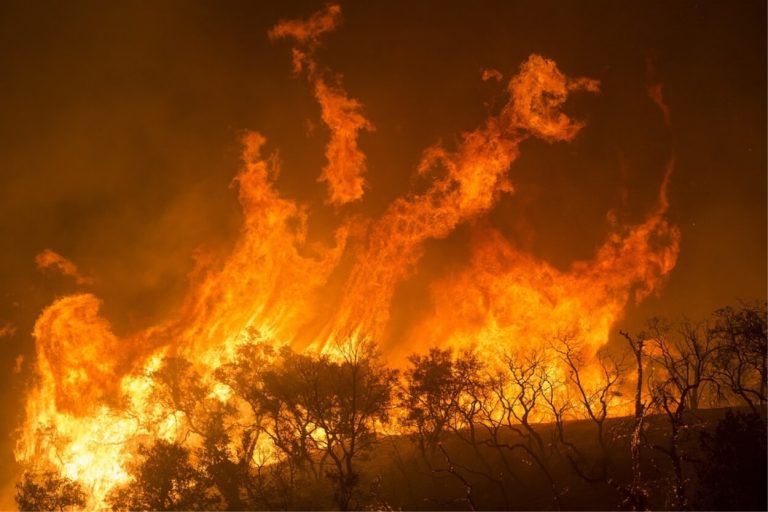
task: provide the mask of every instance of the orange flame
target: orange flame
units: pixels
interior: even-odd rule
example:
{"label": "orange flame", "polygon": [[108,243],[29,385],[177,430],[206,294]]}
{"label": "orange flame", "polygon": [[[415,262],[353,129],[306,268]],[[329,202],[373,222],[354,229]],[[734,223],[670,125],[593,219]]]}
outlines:
{"label": "orange flame", "polygon": [[93,283],[93,279],[80,273],[76,265],[70,260],[50,249],[46,249],[38,254],[35,259],[37,269],[42,272],[46,271],[55,270],[66,276],[74,278],[76,283],[82,285]]}
{"label": "orange flame", "polygon": [[487,230],[475,233],[471,263],[465,269],[433,285],[434,312],[411,333],[412,343],[431,346],[449,344],[458,347],[477,346],[482,353],[493,352],[495,347],[510,347],[510,339],[516,351],[541,346],[562,333],[568,333],[583,341],[593,352],[605,344],[615,323],[621,319],[626,305],[633,294],[637,303],[660,288],[663,279],[674,267],[679,249],[680,231],[665,220],[666,202],[666,179],[660,191],[659,205],[641,224],[625,228],[616,228],[591,260],[574,262],[567,271],[560,271],[549,263],[522,252],[507,241],[499,231]]}
{"label": "orange flame", "polygon": [[385,333],[391,299],[396,285],[407,276],[420,256],[422,244],[429,239],[444,238],[461,223],[490,210],[501,194],[512,192],[513,188],[505,174],[517,157],[519,144],[532,134],[550,141],[567,141],[574,137],[584,124],[572,120],[558,110],[565,101],[569,91],[579,90],[598,91],[598,82],[587,79],[568,80],[552,61],[534,54],[521,67],[519,72],[508,84],[509,99],[499,115],[490,117],[482,127],[463,134],[461,143],[453,153],[440,146],[434,146],[426,150],[417,170],[424,175],[436,168],[443,171],[425,193],[396,200],[371,228],[366,246],[357,257],[357,261],[345,286],[341,304],[317,343],[319,347],[328,347],[333,341],[347,336],[358,337],[363,335],[381,339]]}
{"label": "orange flame", "polygon": [[341,10],[338,4],[329,4],[326,9],[315,14],[306,21],[295,20],[279,22],[269,33],[269,37],[274,40],[286,38],[294,39],[299,46],[293,49],[294,71],[298,73],[306,68],[308,79],[313,86],[315,96],[321,107],[322,120],[331,131],[331,138],[326,149],[327,164],[322,171],[318,181],[327,182],[330,190],[329,203],[336,205],[340,205],[361,199],[364,194],[365,182],[362,176],[366,169],[364,153],[358,148],[357,141],[358,133],[363,130],[372,131],[375,126],[361,114],[362,106],[356,99],[350,98],[340,85],[340,76],[335,77],[336,85],[328,83],[314,61],[313,53],[319,42],[319,37],[325,33],[334,30],[340,22]]}

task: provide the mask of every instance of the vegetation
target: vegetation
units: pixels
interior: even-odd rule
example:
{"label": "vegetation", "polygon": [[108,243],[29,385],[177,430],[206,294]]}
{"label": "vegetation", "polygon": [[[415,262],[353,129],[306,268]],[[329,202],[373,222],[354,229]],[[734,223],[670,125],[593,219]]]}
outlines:
{"label": "vegetation", "polygon": [[[705,322],[650,320],[645,331],[635,334],[622,332],[626,345],[593,352],[570,334],[563,332],[535,350],[502,352],[497,360],[481,359],[477,353],[434,348],[424,354],[411,356],[401,374],[386,366],[371,343],[346,344],[333,356],[297,353],[254,337],[210,379],[198,374],[190,362],[171,357],[154,373],[155,399],[186,425],[187,437],[172,442],[159,438],[138,448],[128,483],[111,491],[108,505],[120,510],[270,509],[676,509],[766,509],[766,304],[721,308]],[[62,510],[85,506],[86,496],[77,483],[53,473],[27,473],[17,487],[17,503],[22,510]],[[217,399],[212,386],[238,397],[234,406]]]}
{"label": "vegetation", "polygon": [[22,480],[16,484],[16,502],[21,510],[31,510],[62,511],[72,508],[83,508],[86,504],[86,496],[79,484],[65,477],[60,476],[53,472],[48,471],[37,474],[25,474]]}

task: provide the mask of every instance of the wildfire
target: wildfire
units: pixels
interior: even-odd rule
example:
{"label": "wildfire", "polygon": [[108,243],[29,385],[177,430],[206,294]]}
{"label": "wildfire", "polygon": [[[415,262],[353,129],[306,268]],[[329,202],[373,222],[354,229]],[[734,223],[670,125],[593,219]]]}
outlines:
{"label": "wildfire", "polygon": [[[264,156],[265,137],[252,131],[243,138],[242,169],[235,179],[244,218],[239,238],[226,261],[200,264],[192,276],[187,298],[173,318],[128,337],[118,338],[99,311],[101,300],[87,292],[57,299],[40,314],[34,329],[37,353],[35,381],[26,399],[26,414],[15,453],[18,460],[32,468],[53,467],[86,486],[93,508],[101,507],[109,490],[127,478],[126,467],[139,443],[148,439],[180,439],[188,434],[171,406],[154,398],[155,378],[165,359],[182,355],[202,378],[214,383],[214,371],[233,358],[238,347],[254,333],[278,343],[332,354],[339,342],[387,338],[392,302],[397,286],[414,272],[428,240],[445,238],[458,227],[491,211],[503,195],[514,192],[510,171],[525,140],[535,137],[551,143],[571,142],[586,125],[559,110],[573,92],[600,92],[597,80],[567,77],[552,60],[532,54],[508,82],[506,103],[477,128],[462,134],[455,148],[438,145],[426,149],[416,171],[431,182],[424,192],[413,191],[393,201],[380,217],[373,219],[346,218],[341,208],[333,246],[323,246],[306,242],[310,207],[281,196],[273,184],[281,164],[276,155]],[[558,331],[572,330],[593,351],[604,345],[631,298],[639,301],[657,290],[676,262],[680,232],[665,219],[670,164],[656,204],[641,223],[632,226],[616,225],[591,260],[575,262],[565,271],[520,250],[496,230],[474,228],[470,262],[431,284],[433,306],[387,355],[395,365],[406,352],[434,346],[474,347],[487,352],[528,348]],[[330,203],[337,206],[364,199],[366,158],[356,141],[359,133],[373,130],[373,124],[363,115],[361,103],[344,92],[339,77],[318,66],[315,55],[321,36],[339,25],[342,9],[334,3],[305,21],[282,21],[269,32],[270,39],[292,39],[294,69],[307,77],[331,135],[319,180],[328,184]],[[37,257],[39,268],[56,268],[84,285],[90,282],[71,262],[49,250]],[[218,385],[209,399],[224,402],[231,400],[226,386]],[[333,273],[341,274],[342,287],[328,286]],[[654,97],[661,102],[660,86]]]}

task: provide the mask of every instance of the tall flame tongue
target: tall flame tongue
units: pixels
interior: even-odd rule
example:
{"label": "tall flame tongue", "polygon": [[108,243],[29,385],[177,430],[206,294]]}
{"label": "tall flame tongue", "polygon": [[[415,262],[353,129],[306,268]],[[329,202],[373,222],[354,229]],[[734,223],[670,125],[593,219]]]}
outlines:
{"label": "tall flame tongue", "polygon": [[419,257],[422,245],[426,240],[446,237],[461,223],[486,212],[493,207],[500,194],[513,191],[506,174],[517,157],[519,144],[531,135],[550,141],[570,141],[584,125],[571,119],[557,109],[565,102],[570,91],[579,90],[598,91],[599,82],[583,78],[569,79],[558,70],[554,62],[534,54],[523,65],[508,86],[509,97],[500,114],[489,118],[481,128],[463,134],[461,143],[453,153],[440,146],[434,146],[426,150],[418,168],[419,172],[425,174],[436,169],[442,171],[425,193],[397,199],[371,228],[366,247],[361,252],[346,284],[340,305],[334,318],[318,342],[323,348],[343,336],[370,336],[378,340],[384,335],[395,286],[409,273]]}
{"label": "tall flame tongue", "polygon": [[231,353],[245,331],[253,328],[281,340],[289,341],[302,316],[312,312],[314,295],[332,270],[344,246],[346,229],[337,230],[337,248],[306,247],[305,211],[293,202],[279,197],[269,181],[277,171],[277,160],[265,161],[259,157],[265,138],[252,132],[244,137],[244,169],[237,177],[244,220],[240,238],[229,258],[217,269],[202,270],[176,317],[121,341],[112,332],[108,321],[98,315],[101,301],[90,293],[61,298],[43,311],[33,328],[37,351],[36,384],[27,398],[26,417],[16,451],[17,459],[35,468],[55,467],[90,490],[93,506],[100,506],[111,487],[128,477],[124,469],[136,441],[156,437],[173,439],[185,433],[173,419],[173,411],[165,410],[151,399],[152,385],[151,372],[157,369],[165,352],[181,353],[210,374]]}
{"label": "tall flame tongue", "polygon": [[[34,328],[37,352],[36,377],[26,401],[26,415],[16,450],[17,459],[32,469],[54,468],[81,482],[90,493],[92,507],[102,506],[108,490],[128,478],[125,468],[139,443],[153,439],[176,439],[184,434],[172,411],[152,399],[153,376],[165,356],[176,352],[188,359],[205,378],[212,378],[214,369],[229,358],[245,333],[256,330],[281,343],[293,343],[310,327],[320,326],[308,346],[313,350],[332,351],[337,341],[369,337],[380,341],[386,338],[392,300],[397,285],[416,269],[425,241],[447,237],[458,225],[491,211],[502,194],[513,191],[507,174],[524,140],[533,136],[549,142],[570,142],[584,126],[559,111],[571,91],[598,92],[598,81],[565,77],[551,60],[532,54],[508,84],[508,102],[477,129],[463,134],[455,149],[436,146],[426,149],[417,172],[432,179],[426,190],[396,199],[381,217],[368,223],[359,244],[346,245],[350,222],[340,222],[333,248],[306,243],[308,208],[281,197],[272,184],[278,169],[277,158],[261,158],[265,138],[254,132],[244,136],[243,168],[236,178],[244,220],[238,242],[225,262],[200,267],[193,276],[189,293],[178,313],[163,323],[121,340],[114,335],[108,321],[99,315],[100,300],[88,292],[58,299],[42,312]],[[495,231],[476,232],[469,264],[433,284],[434,310],[417,321],[396,351],[440,344],[522,347],[558,328],[574,328],[594,348],[606,343],[611,326],[620,318],[633,291],[637,301],[656,289],[676,263],[679,232],[664,219],[667,207],[666,190],[671,164],[660,191],[659,204],[640,225],[616,228],[591,261],[576,262],[565,272],[518,250]],[[283,21],[270,32],[272,39],[287,38],[294,40],[294,64],[298,72],[305,70],[331,134],[321,179],[329,184],[329,201],[336,205],[363,199],[365,157],[356,144],[358,131],[372,129],[356,100],[350,99],[339,85],[330,85],[313,57],[321,35],[338,25],[341,9],[333,3],[306,21]],[[333,271],[344,280],[340,290],[327,284]],[[324,318],[321,309],[330,300],[336,303],[330,318]],[[351,268],[337,264],[345,252],[350,252]]]}
{"label": "tall flame tongue", "polygon": [[[329,82],[317,65],[313,55],[321,35],[335,29],[341,21],[341,10],[338,4],[329,4],[326,8],[305,21],[294,20],[279,22],[269,33],[271,39],[293,39],[297,45],[293,50],[293,63],[296,74],[306,70],[307,77],[314,89],[315,97],[320,105],[323,121],[331,131],[331,138],[326,149],[327,164],[323,169],[318,180],[328,182],[331,204],[340,205],[361,199],[364,193],[365,154],[358,148],[357,141],[358,132],[362,130],[371,131],[375,127],[362,115],[362,105],[357,100],[350,98],[340,85]],[[335,81],[340,83],[342,77],[334,76]]]}
{"label": "tall flame tongue", "polygon": [[231,344],[240,333],[251,327],[261,330],[277,339],[291,341],[301,320],[313,314],[316,294],[334,268],[344,248],[347,234],[346,226],[336,231],[337,246],[332,249],[305,244],[307,211],[292,201],[281,198],[271,185],[271,178],[277,173],[277,160],[265,161],[259,155],[265,140],[260,134],[250,133],[244,139],[244,169],[237,177],[244,220],[240,238],[234,250],[221,269],[209,272],[192,292],[170,331],[195,350],[221,347],[225,342]]}

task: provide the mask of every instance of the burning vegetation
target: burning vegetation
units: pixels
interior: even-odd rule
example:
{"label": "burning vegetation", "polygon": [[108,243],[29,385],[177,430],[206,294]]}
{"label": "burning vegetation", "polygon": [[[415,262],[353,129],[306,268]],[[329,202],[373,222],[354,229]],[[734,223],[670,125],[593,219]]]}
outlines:
{"label": "burning vegetation", "polygon": [[[589,260],[575,261],[565,270],[522,250],[495,228],[476,227],[469,242],[469,261],[430,283],[431,305],[397,341],[391,341],[391,309],[397,287],[416,271],[428,241],[442,239],[493,210],[502,196],[514,193],[514,164],[528,139],[567,145],[586,127],[561,110],[571,95],[600,93],[598,80],[569,76],[544,55],[530,55],[506,82],[505,101],[476,128],[461,134],[454,145],[439,144],[426,148],[415,172],[421,186],[394,200],[374,219],[345,214],[345,205],[366,200],[366,158],[357,138],[374,130],[361,102],[344,91],[341,76],[320,65],[316,54],[323,36],[341,23],[341,7],[333,3],[306,20],[280,21],[268,34],[276,44],[290,42],[295,73],[309,82],[330,136],[318,180],[327,186],[327,202],[339,210],[333,245],[308,242],[309,207],[281,195],[274,185],[281,163],[277,153],[267,154],[264,135],[252,131],[242,137],[242,168],[235,178],[243,216],[239,238],[226,260],[198,264],[183,304],[171,318],[127,337],[118,337],[100,311],[101,299],[86,291],[57,299],[41,313],[34,327],[37,357],[15,455],[26,470],[18,483],[17,502],[22,509],[109,508],[132,510],[296,508],[572,508],[576,507],[689,508],[694,502],[720,508],[730,497],[696,495],[697,483],[718,476],[714,443],[697,449],[694,434],[728,436],[719,428],[761,433],[766,401],[766,328],[764,303],[719,310],[705,323],[672,324],[655,318],[642,333],[624,333],[624,351],[607,345],[628,304],[658,292],[677,262],[681,232],[667,220],[667,187],[675,167],[672,155],[645,217],[634,225],[614,221],[606,238]],[[36,258],[41,271],[56,270],[85,287],[93,281],[66,258],[49,249]],[[700,412],[704,406],[743,405],[758,416],[729,416],[714,433],[707,426],[718,414]],[[670,114],[657,83],[648,90],[668,126]],[[580,501],[589,486],[599,487],[600,504]],[[700,472],[691,471],[690,457],[708,455]],[[408,480],[426,482],[420,490],[402,484]],[[483,79],[505,80],[495,69]],[[528,491],[520,491],[521,477],[531,482]]]}

